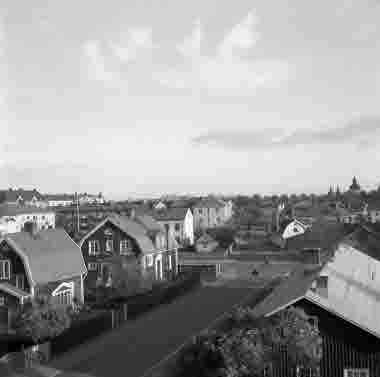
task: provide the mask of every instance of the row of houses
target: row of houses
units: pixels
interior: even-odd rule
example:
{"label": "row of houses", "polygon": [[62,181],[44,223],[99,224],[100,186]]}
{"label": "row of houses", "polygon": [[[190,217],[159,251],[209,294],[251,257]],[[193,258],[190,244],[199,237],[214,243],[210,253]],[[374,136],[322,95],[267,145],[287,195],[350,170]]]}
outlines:
{"label": "row of houses", "polygon": [[87,204],[104,204],[106,201],[102,193],[97,195],[85,193],[80,193],[76,195],[70,194],[41,194],[37,189],[27,190],[20,188],[14,189],[10,188],[6,190],[0,190],[0,204],[33,206],[42,208],[68,206],[72,205],[78,202],[80,205]]}
{"label": "row of houses", "polygon": [[35,226],[30,226],[23,231],[7,234],[0,238],[0,329],[9,331],[13,317],[22,306],[39,294],[47,294],[58,304],[68,306],[75,302],[84,303],[85,293],[100,286],[128,289],[132,286],[136,289],[142,289],[153,282],[171,279],[178,274],[178,254],[176,244],[167,240],[168,234],[162,226],[149,216],[137,216],[133,219],[115,214],[101,221],[76,243],[62,228],[48,229],[39,229]]}

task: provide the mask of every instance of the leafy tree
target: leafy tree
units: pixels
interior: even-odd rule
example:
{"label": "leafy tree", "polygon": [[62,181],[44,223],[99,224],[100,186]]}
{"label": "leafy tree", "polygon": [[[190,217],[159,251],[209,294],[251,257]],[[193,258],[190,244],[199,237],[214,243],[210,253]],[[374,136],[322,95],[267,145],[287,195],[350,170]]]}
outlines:
{"label": "leafy tree", "polygon": [[38,295],[30,302],[25,304],[19,313],[15,317],[13,326],[18,334],[24,337],[30,338],[37,343],[57,336],[70,327],[71,319],[67,309],[54,303],[49,295]]}
{"label": "leafy tree", "polygon": [[230,316],[228,324],[224,332],[213,332],[196,337],[192,343],[182,351],[179,361],[179,375],[187,377],[246,377],[250,376],[255,377],[262,376],[264,371],[269,365],[276,368],[282,358],[281,346],[286,347],[292,367],[301,366],[307,368],[316,368],[321,357],[321,341],[318,330],[309,320],[310,319],[302,310],[291,308],[283,311],[279,314],[269,318],[256,318],[250,308],[239,308]]}
{"label": "leafy tree", "polygon": [[221,247],[228,247],[232,244],[234,243],[236,232],[232,227],[224,226],[223,227],[213,228],[214,229],[209,229],[208,233],[216,240],[218,241]]}

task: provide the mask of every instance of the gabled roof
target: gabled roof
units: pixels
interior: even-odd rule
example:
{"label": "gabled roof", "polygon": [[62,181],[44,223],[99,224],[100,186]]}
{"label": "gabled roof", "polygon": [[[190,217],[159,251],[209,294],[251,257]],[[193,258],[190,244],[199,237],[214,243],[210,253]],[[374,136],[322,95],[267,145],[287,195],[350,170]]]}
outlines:
{"label": "gabled roof", "polygon": [[183,208],[177,207],[179,208],[169,208],[164,210],[156,211],[154,214],[155,219],[158,221],[180,221],[184,220],[189,210],[189,208]]}
{"label": "gabled roof", "polygon": [[34,236],[28,232],[21,232],[6,235],[4,238],[9,245],[16,250],[24,260],[27,266],[31,280],[36,284],[43,284],[82,275],[87,272],[81,251],[79,247],[69,236],[63,229],[50,229],[46,230],[42,230]]}
{"label": "gabled roof", "polygon": [[30,201],[35,197],[39,200],[43,200],[43,197],[36,189],[32,190],[16,189],[18,190],[9,189],[7,190],[3,190],[2,193],[3,201],[6,202],[16,202],[17,200],[20,196],[22,197],[24,201]]}
{"label": "gabled roof", "polygon": [[317,221],[319,222],[314,222],[312,226],[308,228],[305,232],[299,235],[292,237],[288,239],[286,245],[287,249],[298,250],[302,250],[308,248],[318,248],[322,250],[329,250],[346,236],[347,232],[343,224],[339,223],[334,223],[322,221]]}
{"label": "gabled roof", "polygon": [[152,216],[146,215],[135,215],[134,220],[143,226],[148,233],[156,233],[163,232],[164,230],[163,226],[156,221]]}
{"label": "gabled roof", "polygon": [[[380,315],[380,289],[376,283],[366,282],[357,278],[357,268],[355,263],[356,258],[360,264],[361,252],[342,242],[331,258],[325,262],[322,266],[310,269],[303,267],[298,268],[253,309],[253,313],[256,317],[269,316],[286,308],[300,300],[305,299],[325,310],[355,325],[380,339],[380,323],[378,319]],[[313,283],[320,275],[328,276],[328,295],[322,295],[313,289]],[[347,265],[347,261],[349,255],[351,262]]]}
{"label": "gabled roof", "polygon": [[211,196],[209,197],[203,198],[197,202],[194,206],[194,208],[221,208],[225,206],[226,204],[225,202],[221,200]]}
{"label": "gabled roof", "polygon": [[5,216],[14,216],[22,214],[30,214],[49,213],[55,213],[50,209],[46,208],[42,208],[31,206],[20,206],[13,204],[3,204],[1,205],[0,206],[0,217]]}
{"label": "gabled roof", "polygon": [[11,295],[20,299],[24,298],[25,297],[29,297],[30,295],[29,293],[22,290],[6,282],[2,282],[1,284],[0,282],[0,290],[6,292]]}
{"label": "gabled roof", "polygon": [[82,238],[79,244],[81,247],[85,240],[108,222],[110,222],[136,241],[140,249],[143,254],[148,254],[157,251],[151,239],[149,238],[147,229],[142,225],[137,222],[132,220],[125,216],[116,215],[112,215],[103,220]]}

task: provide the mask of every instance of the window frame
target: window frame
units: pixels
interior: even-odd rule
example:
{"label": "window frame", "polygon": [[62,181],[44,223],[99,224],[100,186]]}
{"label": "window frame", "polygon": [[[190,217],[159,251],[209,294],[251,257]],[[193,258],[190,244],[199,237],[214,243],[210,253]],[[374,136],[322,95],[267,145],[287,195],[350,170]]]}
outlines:
{"label": "window frame", "polygon": [[131,240],[127,238],[120,240],[119,247],[120,255],[129,255],[132,253],[133,247]]}
{"label": "window frame", "polygon": [[177,222],[177,223],[174,224],[174,228],[175,232],[180,232],[181,230],[181,224]]}
{"label": "window frame", "polygon": [[369,368],[345,368],[344,371],[344,377],[363,377],[362,373],[366,373],[364,377],[368,377],[370,376],[369,372]]}
{"label": "window frame", "polygon": [[0,296],[0,307],[2,307],[6,306],[5,297],[6,296]]}
{"label": "window frame", "polygon": [[88,271],[94,271],[94,272],[98,271],[98,263],[94,262],[89,262],[87,266]]}
{"label": "window frame", "polygon": [[[15,280],[16,288],[23,290],[25,289],[25,278],[23,274],[16,274],[15,276]],[[20,287],[19,282],[19,281],[20,277],[22,280],[21,279],[22,283]]]}
{"label": "window frame", "polygon": [[[1,259],[0,262],[0,280],[10,280],[11,278],[11,263],[9,259]],[[5,268],[6,264],[8,267],[8,269]],[[6,272],[8,272],[8,276],[7,277]]]}
{"label": "window frame", "polygon": [[147,256],[146,254],[146,266],[149,267],[153,267],[154,263],[154,258],[152,254],[148,254]]}
{"label": "window frame", "polygon": [[[91,255],[96,255],[100,254],[100,244],[99,240],[89,240],[88,243],[88,254]],[[95,249],[92,248],[91,245],[96,245]]]}
{"label": "window frame", "polygon": [[[112,238],[106,238],[105,243],[105,251],[108,252],[113,252],[114,250],[114,239]],[[110,245],[111,247],[108,246]]]}

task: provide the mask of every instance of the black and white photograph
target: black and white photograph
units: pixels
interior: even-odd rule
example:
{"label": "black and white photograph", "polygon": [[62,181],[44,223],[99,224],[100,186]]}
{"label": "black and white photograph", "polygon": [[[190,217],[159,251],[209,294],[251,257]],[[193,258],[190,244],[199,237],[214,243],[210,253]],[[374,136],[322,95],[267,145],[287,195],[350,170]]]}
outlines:
{"label": "black and white photograph", "polygon": [[380,0],[32,0],[0,0],[0,377],[380,377],[380,170],[380,36]]}

